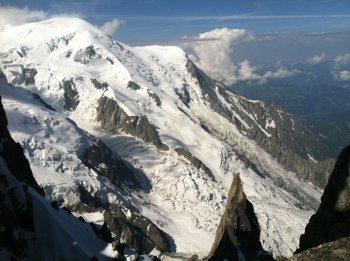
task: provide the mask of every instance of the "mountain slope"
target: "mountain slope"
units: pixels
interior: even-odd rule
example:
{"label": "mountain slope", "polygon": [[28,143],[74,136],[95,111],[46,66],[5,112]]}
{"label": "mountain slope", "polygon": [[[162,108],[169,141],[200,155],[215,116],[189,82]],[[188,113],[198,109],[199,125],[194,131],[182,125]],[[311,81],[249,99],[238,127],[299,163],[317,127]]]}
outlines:
{"label": "mountain slope", "polygon": [[21,146],[12,139],[7,129],[7,119],[0,99],[0,138],[1,142],[0,151],[0,194],[1,198],[0,209],[1,230],[0,233],[0,260],[20,260],[24,259],[31,260],[66,260],[70,259],[83,260],[97,258],[100,260],[112,260],[118,253],[114,251],[112,245],[97,238],[95,233],[90,225],[82,222],[61,209],[54,209],[43,197],[43,192],[35,181],[28,162],[23,154]]}
{"label": "mountain slope", "polygon": [[[117,155],[110,150],[104,143],[80,129],[69,119],[52,110],[48,110],[38,99],[29,92],[19,87],[11,87],[5,82],[5,78],[1,76],[0,91],[3,96],[3,102],[10,120],[9,127],[15,138],[20,140],[26,155],[29,159],[35,178],[44,190],[47,199],[59,206],[67,208],[77,216],[83,216],[88,222],[95,222],[100,225],[107,224],[114,235],[114,241],[118,244],[123,242],[142,253],[149,253],[156,247],[163,251],[168,250],[169,238],[149,220],[142,216],[133,205],[128,189],[138,189],[140,185],[134,175],[134,170]],[[4,158],[11,157],[10,153],[5,153]]]}
{"label": "mountain slope", "polygon": [[[13,27],[2,27],[0,34],[1,45],[0,66],[12,86],[5,84],[2,88],[5,109],[11,114],[9,127],[15,139],[22,144],[31,163],[38,182],[45,190],[48,197],[81,212],[96,213],[95,217],[102,219],[97,205],[125,220],[129,215],[128,209],[152,223],[155,231],[163,230],[171,237],[166,237],[160,231],[154,234],[164,239],[158,247],[174,251],[207,253],[213,240],[216,227],[224,210],[228,191],[234,175],[240,174],[248,200],[253,204],[260,226],[263,247],[275,255],[291,255],[298,243],[298,238],[313,210],[318,206],[320,190],[309,182],[321,187],[326,182],[332,161],[316,164],[322,159],[322,151],[324,147],[309,129],[289,114],[261,102],[248,100],[229,91],[220,83],[209,78],[191,62],[183,51],[176,47],[149,46],[145,47],[131,47],[118,42],[91,25],[79,19],[55,19],[42,22]],[[91,162],[102,150],[115,157],[115,162],[126,162],[118,173],[118,180],[113,179],[112,172],[103,172],[105,161]],[[30,91],[36,98],[35,104],[41,103],[41,107],[33,106],[33,101],[22,103],[24,89]],[[122,204],[124,211],[113,211],[108,205]],[[281,142],[287,137],[291,137],[292,143]],[[140,230],[148,235],[147,227],[142,226]],[[98,144],[105,144],[106,148],[95,149]],[[84,199],[84,207],[75,204]],[[48,175],[43,172],[43,168],[50,170]],[[124,235],[125,229],[116,234]],[[151,241],[156,242],[153,233]],[[137,247],[143,244],[133,243]]]}

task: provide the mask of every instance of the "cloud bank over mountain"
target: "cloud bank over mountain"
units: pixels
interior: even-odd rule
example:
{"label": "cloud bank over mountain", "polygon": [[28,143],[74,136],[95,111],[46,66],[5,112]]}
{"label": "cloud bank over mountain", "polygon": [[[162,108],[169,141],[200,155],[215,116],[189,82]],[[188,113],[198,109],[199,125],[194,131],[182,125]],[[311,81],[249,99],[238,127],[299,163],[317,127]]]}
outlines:
{"label": "cloud bank over mountain", "polygon": [[0,25],[19,25],[31,22],[35,22],[44,20],[52,18],[63,17],[79,17],[83,16],[77,13],[63,13],[51,14],[42,10],[34,10],[30,9],[27,7],[21,8],[10,6],[1,6],[0,4]]}
{"label": "cloud bank over mountain", "polygon": [[114,35],[120,27],[120,26],[124,24],[125,22],[124,20],[118,19],[115,18],[114,20],[108,21],[100,27],[102,30],[110,35]]}
{"label": "cloud bank over mountain", "polygon": [[192,37],[188,35],[176,44],[184,48],[194,62],[211,77],[230,85],[240,82],[253,82],[261,85],[271,80],[282,80],[315,83],[319,79],[317,84],[333,84],[345,86],[350,79],[350,50],[348,44],[350,37],[350,32],[330,33],[297,33],[275,34],[258,34],[242,29],[218,28]]}
{"label": "cloud bank over mountain", "polygon": [[250,40],[254,37],[244,29],[239,29],[219,28],[211,31],[199,34],[197,42],[193,42],[194,58],[197,65],[215,79],[231,84],[237,81],[236,73],[237,69],[237,65],[232,62],[231,57],[234,53],[233,44],[238,41]]}
{"label": "cloud bank over mountain", "polygon": [[[21,8],[12,6],[4,6],[0,4],[0,25],[19,25],[32,22],[36,22],[53,18],[64,17],[72,17],[83,18],[84,14],[72,12],[66,13],[59,12],[55,13],[51,13],[43,10],[36,10],[25,7]],[[117,32],[121,25],[125,24],[125,20],[114,18],[113,19],[104,23],[103,25],[99,26],[103,31],[111,35],[113,35]]]}
{"label": "cloud bank over mountain", "polygon": [[231,85],[240,81],[256,81],[260,83],[264,83],[269,79],[279,79],[292,76],[300,71],[294,69],[290,70],[284,67],[277,68],[273,70],[266,70],[262,72],[258,72],[259,68],[253,65],[250,60],[246,59],[239,61],[235,60],[236,50],[236,46],[256,41],[256,36],[252,33],[242,29],[217,28],[217,29],[202,33],[195,37],[191,38],[185,37],[182,46],[191,54],[190,57],[198,66],[213,78],[223,82],[228,85]]}

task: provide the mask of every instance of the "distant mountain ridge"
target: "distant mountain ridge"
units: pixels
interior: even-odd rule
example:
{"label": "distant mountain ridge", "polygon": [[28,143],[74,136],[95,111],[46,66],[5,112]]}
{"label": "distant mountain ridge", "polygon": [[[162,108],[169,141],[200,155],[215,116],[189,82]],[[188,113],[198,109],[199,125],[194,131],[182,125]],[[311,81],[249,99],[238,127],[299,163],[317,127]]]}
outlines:
{"label": "distant mountain ridge", "polygon": [[242,82],[234,85],[229,88],[246,97],[275,103],[281,106],[287,111],[305,121],[311,126],[314,132],[319,134],[320,138],[332,149],[324,153],[329,156],[336,156],[339,150],[341,150],[344,146],[350,142],[349,129],[349,115],[350,103],[348,102],[350,98],[350,88],[341,87],[341,84],[335,85],[335,83],[326,85],[320,78],[318,84],[316,81],[306,82],[302,84],[288,80],[270,81],[266,84],[250,83]]}

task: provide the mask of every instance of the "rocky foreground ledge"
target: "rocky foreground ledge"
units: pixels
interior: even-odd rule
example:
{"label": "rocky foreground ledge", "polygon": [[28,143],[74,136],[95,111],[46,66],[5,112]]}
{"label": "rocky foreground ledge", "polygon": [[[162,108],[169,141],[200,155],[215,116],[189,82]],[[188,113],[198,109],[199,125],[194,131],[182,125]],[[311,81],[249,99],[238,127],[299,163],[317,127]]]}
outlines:
{"label": "rocky foreground ledge", "polygon": [[337,162],[322,196],[320,206],[318,210],[311,218],[305,230],[305,234],[301,235],[299,248],[296,252],[297,254],[290,259],[293,260],[350,260],[350,146],[346,146],[342,151],[338,158]]}

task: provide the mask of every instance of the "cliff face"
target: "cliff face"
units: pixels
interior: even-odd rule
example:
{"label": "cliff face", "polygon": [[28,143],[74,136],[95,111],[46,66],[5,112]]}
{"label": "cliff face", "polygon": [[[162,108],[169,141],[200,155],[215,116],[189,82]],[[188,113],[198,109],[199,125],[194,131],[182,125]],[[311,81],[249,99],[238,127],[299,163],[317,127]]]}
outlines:
{"label": "cliff face", "polygon": [[[7,119],[1,101],[1,96],[0,99],[0,228],[0,260],[19,257],[24,253],[27,245],[27,241],[25,237],[25,231],[33,232],[34,226],[30,211],[28,208],[28,202],[26,202],[26,196],[27,192],[21,186],[18,181],[26,181],[34,187],[41,193],[43,193],[35,181],[31,173],[30,168],[25,168],[29,165],[27,161],[23,161],[24,157],[23,153],[21,154],[20,146],[12,140],[7,128]],[[15,164],[14,159],[18,158],[17,164]],[[16,176],[16,180],[13,176]]]}
{"label": "cliff face", "polygon": [[305,234],[301,236],[299,248],[297,251],[298,253],[317,246],[326,243],[350,236],[350,145],[349,147],[344,148],[337,160],[335,167],[330,177],[328,184],[325,189],[322,197],[320,206],[318,210],[311,218],[305,230]]}
{"label": "cliff face", "polygon": [[23,150],[20,144],[15,142],[12,138],[7,128],[8,123],[4,109],[1,100],[0,96],[0,144],[1,146],[0,155],[6,163],[7,167],[12,174],[16,177],[18,181],[25,183],[29,185],[36,190],[39,194],[44,195],[44,193],[35,180],[31,171],[29,163],[23,154]]}
{"label": "cliff face", "polygon": [[266,252],[263,249],[259,240],[260,230],[257,218],[256,218],[252,204],[247,199],[243,190],[243,185],[238,175],[234,179],[229,193],[226,208],[216,232],[214,243],[207,259],[211,261],[220,260],[260,260],[273,260],[271,256]]}
{"label": "cliff face", "polygon": [[102,97],[98,100],[97,115],[97,119],[100,123],[102,127],[108,131],[123,131],[127,133],[137,137],[146,142],[152,143],[154,145],[159,149],[163,150],[167,150],[169,149],[167,145],[163,144],[159,137],[158,133],[156,129],[148,120],[147,116],[128,116],[123,110],[117,103],[116,101],[107,97]]}

